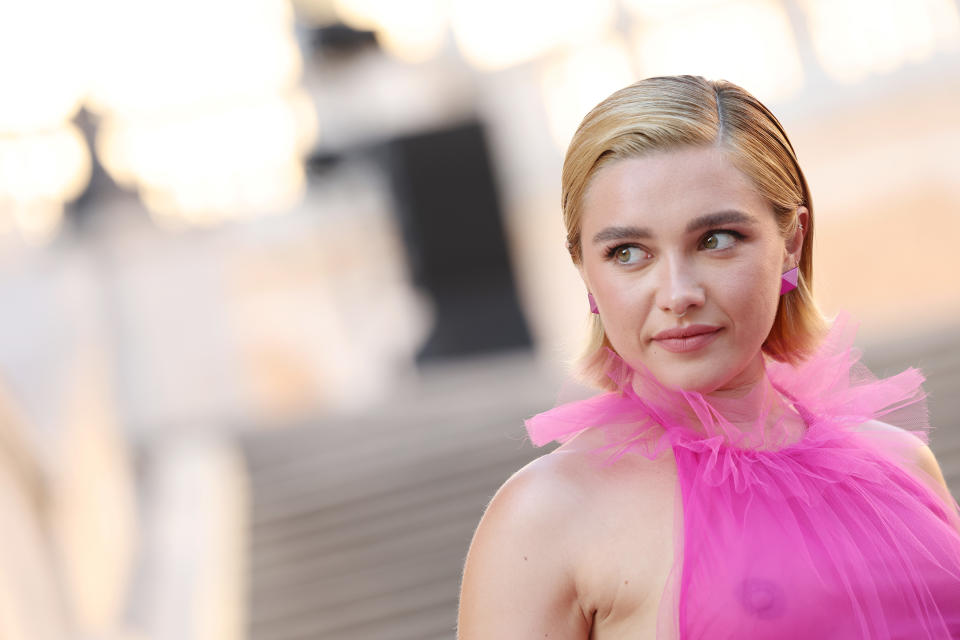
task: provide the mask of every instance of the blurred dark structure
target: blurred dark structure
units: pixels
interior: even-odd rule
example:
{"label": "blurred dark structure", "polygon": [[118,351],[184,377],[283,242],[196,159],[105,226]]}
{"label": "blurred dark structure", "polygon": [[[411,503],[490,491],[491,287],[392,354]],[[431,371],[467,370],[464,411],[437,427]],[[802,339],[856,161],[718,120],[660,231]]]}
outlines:
{"label": "blurred dark structure", "polygon": [[474,121],[442,129],[398,138],[387,143],[387,159],[403,234],[409,254],[414,284],[427,292],[434,305],[435,323],[428,341],[418,354],[418,362],[510,349],[529,349],[532,345],[528,328],[520,309],[505,240],[500,207],[482,125]]}
{"label": "blurred dark structure", "polygon": [[378,44],[374,32],[367,30],[357,30],[341,23],[336,23],[306,29],[311,51],[329,61],[339,59],[347,58],[371,48],[377,48]]}

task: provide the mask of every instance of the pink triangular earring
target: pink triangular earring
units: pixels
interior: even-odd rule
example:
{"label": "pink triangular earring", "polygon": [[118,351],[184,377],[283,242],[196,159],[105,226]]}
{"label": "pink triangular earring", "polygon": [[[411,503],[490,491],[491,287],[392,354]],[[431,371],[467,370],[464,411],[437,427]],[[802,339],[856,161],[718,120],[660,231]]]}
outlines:
{"label": "pink triangular earring", "polygon": [[783,295],[795,289],[798,285],[799,267],[795,267],[783,273],[781,279],[781,286],[780,295]]}
{"label": "pink triangular earring", "polygon": [[597,306],[596,302],[592,294],[588,292],[588,300],[591,312],[594,314],[599,314],[599,310]]}

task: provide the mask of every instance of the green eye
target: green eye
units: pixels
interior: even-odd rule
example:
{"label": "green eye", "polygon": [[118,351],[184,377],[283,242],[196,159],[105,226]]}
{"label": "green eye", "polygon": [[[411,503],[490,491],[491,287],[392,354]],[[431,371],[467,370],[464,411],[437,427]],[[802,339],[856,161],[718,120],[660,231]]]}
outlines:
{"label": "green eye", "polygon": [[714,231],[705,236],[701,244],[703,248],[708,250],[725,249],[733,246],[738,239],[742,238],[742,235],[733,231]]}
{"label": "green eye", "polygon": [[607,259],[616,261],[617,264],[628,266],[637,265],[649,257],[646,251],[641,247],[629,245],[622,245],[610,249],[605,252]]}

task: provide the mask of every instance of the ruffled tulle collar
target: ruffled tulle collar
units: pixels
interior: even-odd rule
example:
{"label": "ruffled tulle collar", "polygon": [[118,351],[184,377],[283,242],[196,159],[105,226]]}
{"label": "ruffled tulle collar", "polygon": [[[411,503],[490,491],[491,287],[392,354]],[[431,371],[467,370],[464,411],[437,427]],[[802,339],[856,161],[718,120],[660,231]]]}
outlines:
{"label": "ruffled tulle collar", "polygon": [[[763,380],[743,398],[718,398],[691,391],[668,389],[647,370],[633,368],[611,351],[607,371],[618,390],[560,406],[526,420],[528,435],[537,447],[552,441],[565,442],[587,428],[602,428],[614,459],[629,451],[638,451],[651,458],[670,445],[717,451],[722,448],[753,452],[779,451],[828,439],[871,420],[887,420],[922,435],[928,427],[922,388],[923,374],[912,368],[887,379],[879,379],[860,363],[861,352],[853,344],[857,325],[845,313],[837,316],[815,353],[799,365],[766,360]],[[762,408],[752,421],[739,420],[745,406]]]}

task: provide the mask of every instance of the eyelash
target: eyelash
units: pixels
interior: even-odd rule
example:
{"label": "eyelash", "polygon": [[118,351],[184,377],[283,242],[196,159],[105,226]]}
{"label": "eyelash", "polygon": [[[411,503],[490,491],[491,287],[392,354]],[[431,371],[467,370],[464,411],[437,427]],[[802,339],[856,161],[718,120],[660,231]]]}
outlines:
{"label": "eyelash", "polygon": [[[746,236],[742,233],[738,231],[730,229],[712,229],[703,234],[698,242],[698,246],[702,245],[705,239],[715,234],[728,234],[732,236],[738,241],[743,240]],[[618,250],[628,247],[642,248],[637,245],[628,243],[611,246],[605,252],[605,257],[608,259],[613,259]]]}
{"label": "eyelash", "polygon": [[728,234],[732,236],[739,241],[744,239],[745,235],[737,231],[730,229],[715,229],[706,232],[701,238],[698,246],[703,243],[705,239],[715,234]]}

